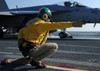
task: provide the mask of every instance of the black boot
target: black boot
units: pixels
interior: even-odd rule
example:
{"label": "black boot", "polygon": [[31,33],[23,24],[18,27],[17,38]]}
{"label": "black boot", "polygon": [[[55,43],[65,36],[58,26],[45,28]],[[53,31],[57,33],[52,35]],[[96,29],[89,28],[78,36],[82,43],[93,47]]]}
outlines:
{"label": "black boot", "polygon": [[32,60],[30,63],[31,65],[36,67],[37,68],[46,68],[46,65],[41,63],[41,61],[36,61]]}
{"label": "black boot", "polygon": [[6,66],[8,64],[7,60],[9,59],[5,59],[1,61],[0,64],[2,66]]}

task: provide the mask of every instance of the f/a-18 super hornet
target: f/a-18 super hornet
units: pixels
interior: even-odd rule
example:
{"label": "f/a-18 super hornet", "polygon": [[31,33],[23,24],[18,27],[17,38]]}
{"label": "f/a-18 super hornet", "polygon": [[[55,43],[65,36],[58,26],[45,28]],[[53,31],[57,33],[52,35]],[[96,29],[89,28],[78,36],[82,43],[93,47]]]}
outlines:
{"label": "f/a-18 super hornet", "polygon": [[[5,1],[6,0],[0,0],[0,27],[9,28],[9,27],[14,28],[15,28],[19,29],[25,25],[28,20],[29,22],[29,20],[34,18],[37,17],[38,11],[43,7],[48,7],[51,11],[53,13],[51,22],[52,21],[53,22],[68,21],[78,21],[83,20],[88,22],[86,23],[100,23],[100,9],[96,8],[91,8],[81,4],[75,1],[67,1],[55,4],[48,5],[44,5],[29,7],[19,8],[13,9],[9,9]],[[64,31],[62,32],[58,35],[62,38],[63,38],[67,37],[67,33]],[[4,36],[3,35],[3,32],[1,28],[0,30],[0,37]]]}

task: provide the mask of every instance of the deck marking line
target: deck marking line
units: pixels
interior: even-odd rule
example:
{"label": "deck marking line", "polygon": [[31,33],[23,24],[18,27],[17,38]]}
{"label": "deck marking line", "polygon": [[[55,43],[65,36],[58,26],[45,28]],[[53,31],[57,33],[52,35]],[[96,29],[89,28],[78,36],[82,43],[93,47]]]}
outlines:
{"label": "deck marking line", "polygon": [[48,68],[56,69],[63,70],[76,71],[100,71],[100,70],[94,69],[90,69],[80,68],[68,66],[60,65],[52,64],[42,63],[47,65],[47,69]]}

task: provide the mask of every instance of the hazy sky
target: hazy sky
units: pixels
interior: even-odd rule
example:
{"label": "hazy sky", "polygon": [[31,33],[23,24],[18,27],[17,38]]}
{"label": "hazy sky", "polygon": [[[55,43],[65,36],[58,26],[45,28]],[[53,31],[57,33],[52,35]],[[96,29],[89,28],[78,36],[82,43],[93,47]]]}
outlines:
{"label": "hazy sky", "polygon": [[[19,8],[21,7],[25,7],[34,6],[41,5],[50,4],[54,4],[59,2],[68,1],[66,0],[6,0],[7,3],[9,8],[12,9],[12,8],[16,8],[16,4]],[[95,28],[93,28],[93,24],[89,25],[91,24],[87,24],[85,25],[81,28],[71,28],[66,30],[70,31],[74,31],[72,30],[77,31],[100,31],[100,24],[97,24]],[[76,1],[84,5],[95,8],[100,8],[100,0],[74,0],[75,1]],[[73,0],[69,0],[72,1],[73,1]]]}

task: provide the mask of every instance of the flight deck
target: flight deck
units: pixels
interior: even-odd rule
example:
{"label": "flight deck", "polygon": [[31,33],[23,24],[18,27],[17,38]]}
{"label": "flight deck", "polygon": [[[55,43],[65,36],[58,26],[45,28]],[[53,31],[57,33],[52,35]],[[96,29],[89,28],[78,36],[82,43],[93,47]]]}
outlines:
{"label": "flight deck", "polygon": [[[47,42],[53,42],[57,43],[59,47],[57,52],[56,52],[48,57],[44,59],[43,58],[43,63],[47,64],[47,68],[45,69],[37,69],[33,67],[31,67],[28,63],[28,65],[16,67],[17,66],[3,66],[5,67],[0,66],[0,71],[100,71],[100,40],[86,39],[66,39],[52,38],[48,38]],[[19,50],[18,51],[17,42],[17,38],[2,38],[4,39],[0,39],[0,60],[4,59],[5,58],[11,58],[16,59],[14,58],[19,58],[23,57]]]}

